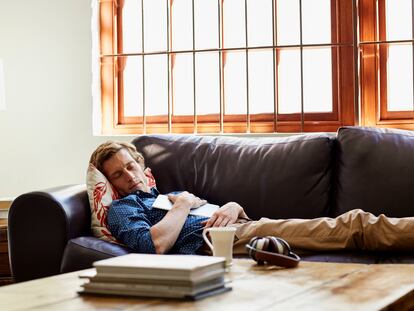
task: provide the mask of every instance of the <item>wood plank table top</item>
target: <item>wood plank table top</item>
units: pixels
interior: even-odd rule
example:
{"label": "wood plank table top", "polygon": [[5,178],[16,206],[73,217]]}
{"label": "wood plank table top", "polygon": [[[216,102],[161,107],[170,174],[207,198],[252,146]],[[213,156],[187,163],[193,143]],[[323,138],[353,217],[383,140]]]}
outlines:
{"label": "wood plank table top", "polygon": [[338,310],[409,310],[414,308],[414,264],[380,264],[376,265],[331,263],[301,262],[296,269],[284,269],[273,266],[257,266],[251,259],[235,259],[232,269],[226,276],[233,291],[206,298],[195,302],[178,300],[166,299],[89,296],[76,294],[84,280],[77,277],[86,270],[0,287],[0,305],[2,310],[96,310],[100,309],[111,310],[169,310],[173,308],[181,310],[250,310]]}

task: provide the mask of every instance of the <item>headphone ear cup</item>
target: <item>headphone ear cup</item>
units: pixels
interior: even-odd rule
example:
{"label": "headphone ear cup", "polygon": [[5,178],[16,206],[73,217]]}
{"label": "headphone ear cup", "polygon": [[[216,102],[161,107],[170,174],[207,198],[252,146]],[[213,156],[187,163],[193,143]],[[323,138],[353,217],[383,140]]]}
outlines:
{"label": "headphone ear cup", "polygon": [[249,256],[254,260],[260,265],[262,265],[265,263],[261,260],[258,260],[256,256],[256,252],[257,250],[262,251],[266,251],[269,247],[269,239],[265,237],[255,237],[251,239],[248,244],[251,248],[249,248]]}
{"label": "headphone ear cup", "polygon": [[286,255],[288,255],[292,253],[290,245],[283,239],[281,238],[277,238],[280,243],[284,245],[284,248],[286,252]]}
{"label": "headphone ear cup", "polygon": [[291,250],[289,244],[284,240],[280,238],[273,236],[268,236],[266,237],[269,241],[269,246],[267,250],[266,251],[272,252],[288,256],[291,252]]}
{"label": "headphone ear cup", "polygon": [[259,237],[254,237],[252,238],[251,238],[247,245],[248,245],[248,253],[251,258],[255,261],[257,261],[256,256],[256,247],[255,247],[257,243],[257,239],[259,239]]}

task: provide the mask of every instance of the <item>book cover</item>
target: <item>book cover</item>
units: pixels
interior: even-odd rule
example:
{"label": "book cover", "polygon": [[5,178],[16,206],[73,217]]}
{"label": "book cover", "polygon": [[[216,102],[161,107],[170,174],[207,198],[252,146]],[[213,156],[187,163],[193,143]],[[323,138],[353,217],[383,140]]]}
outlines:
{"label": "book cover", "polygon": [[[211,217],[213,213],[219,209],[220,207],[217,205],[207,203],[195,209],[192,209],[190,212],[191,215],[196,215],[200,216]],[[165,210],[169,210],[172,208],[172,204],[167,195],[158,195],[158,196],[152,206],[153,208],[157,208]]]}
{"label": "book cover", "polygon": [[201,299],[226,292],[231,291],[232,287],[222,286],[217,288],[216,288],[195,294],[185,294],[173,292],[164,292],[164,293],[145,291],[129,291],[118,289],[86,288],[82,288],[84,289],[77,292],[80,294],[96,294],[100,295],[121,296],[143,297],[150,298],[169,298],[180,299],[197,300]]}
{"label": "book cover", "polygon": [[196,295],[200,293],[218,288],[224,286],[224,278],[222,277],[205,282],[196,285],[184,286],[178,286],[174,284],[149,284],[144,281],[139,283],[133,282],[134,283],[129,282],[125,283],[120,281],[108,282],[98,282],[92,279],[90,282],[83,284],[83,287],[88,290],[91,289],[111,291],[112,290],[119,290],[143,294],[148,293],[149,295],[154,292],[162,295],[167,294],[172,294],[177,296]]}
{"label": "book cover", "polygon": [[93,264],[96,269],[97,276],[104,277],[132,278],[141,279],[187,280],[196,281],[211,279],[225,274],[225,257],[218,257],[194,255],[170,255],[138,254],[134,253],[98,261]]}
{"label": "book cover", "polygon": [[122,274],[103,274],[97,275],[95,271],[94,273],[82,274],[78,276],[81,278],[87,278],[90,282],[103,283],[114,283],[134,284],[159,285],[163,285],[181,287],[185,287],[192,288],[205,286],[212,283],[219,282],[225,278],[222,272],[216,273],[212,273],[210,277],[205,278],[198,280],[187,280],[165,279],[144,278],[141,276],[135,277],[132,275],[126,276]]}
{"label": "book cover", "polygon": [[164,286],[182,288],[202,288],[208,286],[212,284],[220,283],[224,284],[225,279],[223,275],[209,279],[196,282],[191,281],[175,280],[164,280],[131,278],[108,277],[104,277],[93,275],[82,275],[82,274],[78,277],[86,279],[91,283],[105,283],[109,284],[116,283],[128,284],[140,286],[140,285],[160,287]]}

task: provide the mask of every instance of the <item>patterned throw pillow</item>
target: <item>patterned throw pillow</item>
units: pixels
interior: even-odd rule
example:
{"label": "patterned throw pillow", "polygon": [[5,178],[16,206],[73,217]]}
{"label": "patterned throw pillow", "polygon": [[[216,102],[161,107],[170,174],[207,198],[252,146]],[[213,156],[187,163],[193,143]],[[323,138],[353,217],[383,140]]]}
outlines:
{"label": "patterned throw pillow", "polygon": [[[91,211],[91,229],[94,236],[103,240],[118,243],[107,228],[107,216],[108,210],[113,200],[118,199],[119,195],[107,179],[93,164],[89,164],[86,180],[87,188],[87,194],[88,194]],[[150,168],[147,168],[143,171],[147,178],[147,183],[150,188],[156,187],[156,183]]]}

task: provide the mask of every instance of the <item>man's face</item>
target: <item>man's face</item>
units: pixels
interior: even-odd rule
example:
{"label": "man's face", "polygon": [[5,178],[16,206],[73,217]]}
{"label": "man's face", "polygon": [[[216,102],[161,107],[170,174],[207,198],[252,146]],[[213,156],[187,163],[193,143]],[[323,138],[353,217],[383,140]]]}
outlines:
{"label": "man's face", "polygon": [[147,182],[146,177],[141,166],[137,163],[126,149],[122,149],[119,151],[110,158],[104,162],[102,167],[105,175],[121,196],[125,196],[129,194],[137,192],[139,190],[149,192],[149,187],[147,186]]}

